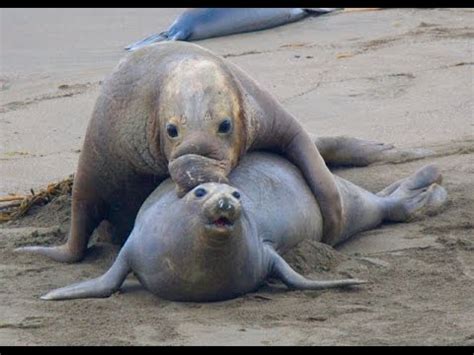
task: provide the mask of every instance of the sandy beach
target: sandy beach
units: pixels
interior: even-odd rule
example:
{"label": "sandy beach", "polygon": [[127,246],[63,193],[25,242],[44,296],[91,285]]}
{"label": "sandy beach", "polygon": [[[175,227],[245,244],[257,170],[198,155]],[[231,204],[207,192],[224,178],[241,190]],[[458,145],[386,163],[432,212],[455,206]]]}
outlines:
{"label": "sandy beach", "polygon": [[[321,136],[349,136],[393,144],[400,148],[424,148],[434,152],[429,158],[398,164],[378,164],[364,168],[338,168],[334,173],[374,192],[430,163],[439,165],[449,200],[442,213],[408,223],[392,224],[360,234],[336,249],[316,243],[304,243],[285,257],[297,270],[312,278],[356,277],[370,280],[370,284],[349,290],[288,291],[280,287],[265,286],[257,292],[229,301],[203,304],[169,302],[151,295],[131,276],[120,292],[107,299],[44,302],[38,297],[51,289],[102,274],[114,260],[118,247],[98,242],[82,263],[64,265],[37,256],[14,253],[13,248],[29,244],[59,244],[65,241],[70,221],[70,197],[62,196],[45,207],[33,209],[27,217],[0,225],[0,345],[474,345],[474,136],[473,9],[389,9],[377,11],[342,12],[311,18],[269,30],[198,41],[202,45],[241,67],[271,92],[311,132]],[[0,9],[0,196],[38,190],[75,172],[88,121],[103,80],[125,54],[123,47],[150,34],[165,30],[183,9]]]}

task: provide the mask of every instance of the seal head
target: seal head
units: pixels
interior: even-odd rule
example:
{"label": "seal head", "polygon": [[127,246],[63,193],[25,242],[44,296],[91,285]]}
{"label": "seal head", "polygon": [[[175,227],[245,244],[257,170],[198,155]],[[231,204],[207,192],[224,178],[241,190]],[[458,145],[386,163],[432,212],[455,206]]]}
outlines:
{"label": "seal head", "polygon": [[[245,223],[242,218],[240,192],[234,187],[225,184],[205,183],[188,192],[179,202],[179,209],[176,213],[189,216],[178,224],[174,223],[164,227],[161,233],[153,237],[157,244],[148,253],[146,258],[142,256],[134,267],[137,277],[147,288],[161,297],[172,300],[191,301],[209,301],[232,297],[254,288],[257,284],[253,278],[245,278],[243,286],[241,280],[229,277],[243,272],[253,274],[254,268],[247,270],[252,264],[251,259],[256,251],[250,251],[245,236]],[[143,259],[147,260],[146,265],[142,265]]]}
{"label": "seal head", "polygon": [[192,57],[170,63],[170,67],[158,99],[159,132],[162,151],[169,163],[169,171],[172,178],[178,185],[178,195],[182,195],[202,182],[228,182],[227,177],[230,171],[236,166],[239,159],[246,149],[246,136],[245,121],[242,113],[240,91],[236,82],[233,77],[214,61],[199,56]]}
{"label": "seal head", "polygon": [[200,221],[193,226],[195,229],[199,224],[199,239],[207,243],[209,238],[231,237],[236,227],[240,223],[241,210],[240,193],[236,188],[226,184],[206,183],[199,186],[187,194],[185,203],[191,205],[191,209],[198,207],[199,211],[193,211]]}

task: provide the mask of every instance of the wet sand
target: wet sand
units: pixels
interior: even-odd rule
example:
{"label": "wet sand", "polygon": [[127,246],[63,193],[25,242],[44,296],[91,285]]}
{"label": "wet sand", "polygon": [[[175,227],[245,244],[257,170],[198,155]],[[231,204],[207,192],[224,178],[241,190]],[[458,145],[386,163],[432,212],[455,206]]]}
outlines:
{"label": "wet sand", "polygon": [[[309,19],[270,30],[196,42],[236,63],[278,97],[309,131],[322,136],[345,135],[395,144],[399,148],[422,147],[437,152],[433,157],[402,164],[381,164],[366,168],[338,169],[335,173],[373,192],[431,162],[439,165],[450,198],[445,210],[438,215],[403,224],[392,224],[358,235],[337,250],[308,242],[285,257],[309,278],[354,277],[370,279],[370,285],[349,290],[290,292],[267,285],[257,292],[234,300],[207,304],[165,302],[143,290],[131,276],[121,292],[107,299],[44,303],[37,297],[53,288],[101,274],[115,258],[116,247],[99,243],[81,264],[63,265],[38,257],[12,253],[13,247],[34,243],[61,243],[69,226],[69,199],[64,197],[14,223],[0,225],[0,339],[0,345],[102,345],[235,344],[278,345],[474,345],[474,258],[473,253],[474,187],[473,13],[470,9],[392,9],[373,12],[338,13]],[[165,29],[182,10],[178,9],[1,9],[0,96],[0,195],[37,190],[74,172],[87,125],[101,82],[124,54],[122,47],[147,35]]]}

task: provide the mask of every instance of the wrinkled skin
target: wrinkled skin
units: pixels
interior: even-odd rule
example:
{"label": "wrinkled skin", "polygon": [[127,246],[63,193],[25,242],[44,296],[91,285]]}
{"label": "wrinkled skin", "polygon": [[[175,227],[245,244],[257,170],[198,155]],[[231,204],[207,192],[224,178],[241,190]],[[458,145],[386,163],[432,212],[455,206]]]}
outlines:
{"label": "wrinkled skin", "polygon": [[[363,280],[353,279],[318,281],[307,279],[293,270],[280,255],[292,248],[304,239],[323,240],[322,218],[318,204],[298,169],[283,158],[266,153],[248,153],[230,176],[230,184],[206,183],[199,185],[180,199],[175,195],[173,181],[167,180],[149,196],[140,209],[132,232],[113,265],[103,276],[53,291],[41,297],[46,300],[69,299],[91,297],[107,297],[119,289],[128,273],[133,272],[147,289],[160,297],[177,301],[214,301],[232,298],[255,290],[270,276],[281,280],[291,289],[313,290],[362,284]],[[407,178],[394,183],[376,195],[336,176],[346,213],[341,225],[342,235],[331,244],[338,244],[358,232],[375,227],[384,221],[406,221],[417,215],[438,210],[446,200],[446,192],[440,185],[441,175],[435,166],[426,166]]]}

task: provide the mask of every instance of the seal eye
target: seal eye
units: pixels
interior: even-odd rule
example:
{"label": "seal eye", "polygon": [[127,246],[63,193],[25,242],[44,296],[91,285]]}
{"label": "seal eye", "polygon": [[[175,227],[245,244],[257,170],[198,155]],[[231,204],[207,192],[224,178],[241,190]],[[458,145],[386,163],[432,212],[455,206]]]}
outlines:
{"label": "seal eye", "polygon": [[196,197],[201,197],[207,194],[207,191],[203,188],[199,188],[195,190],[194,193]]}
{"label": "seal eye", "polygon": [[174,138],[178,136],[178,129],[176,125],[168,123],[166,126],[167,133],[169,137]]}
{"label": "seal eye", "polygon": [[232,194],[236,199],[240,199],[240,193],[238,191],[234,191]]}
{"label": "seal eye", "polygon": [[232,124],[230,120],[231,119],[224,119],[219,125],[218,129],[218,133],[226,133],[230,132],[231,128],[232,128]]}

